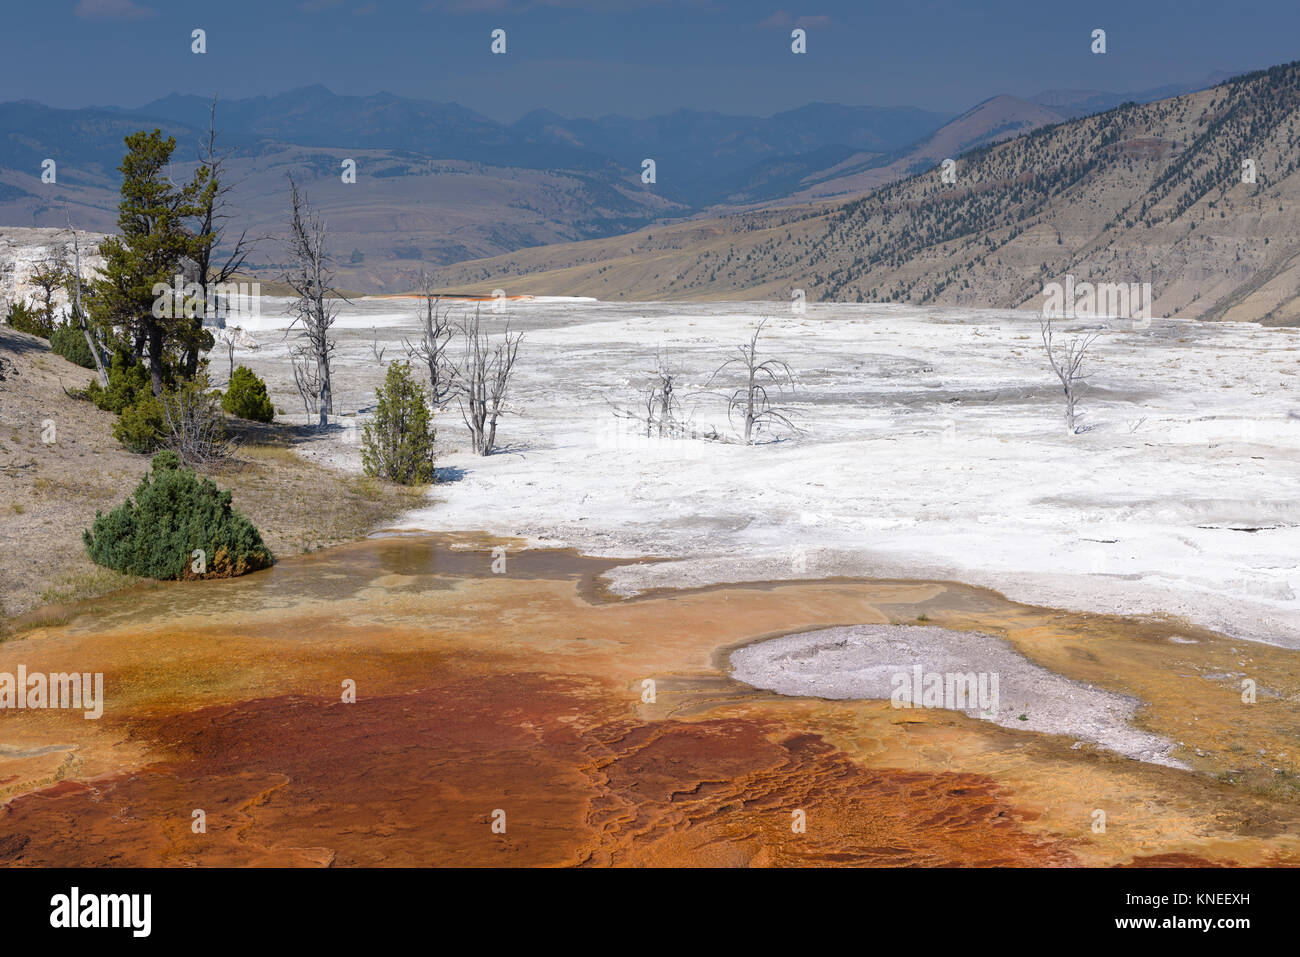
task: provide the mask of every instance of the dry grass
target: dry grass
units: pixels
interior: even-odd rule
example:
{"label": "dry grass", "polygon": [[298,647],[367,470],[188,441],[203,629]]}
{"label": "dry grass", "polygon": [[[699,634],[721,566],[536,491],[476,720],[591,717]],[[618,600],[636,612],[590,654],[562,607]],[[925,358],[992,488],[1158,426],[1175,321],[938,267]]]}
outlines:
{"label": "dry grass", "polygon": [[286,445],[257,444],[244,446],[240,450],[240,458],[247,460],[257,465],[286,466],[291,466],[301,462],[301,458]]}
{"label": "dry grass", "polygon": [[138,580],[132,576],[123,574],[114,570],[91,564],[89,569],[80,569],[70,570],[61,575],[57,581],[42,591],[39,596],[39,601],[44,604],[66,604],[83,600],[125,587]]}
{"label": "dry grass", "polygon": [[217,482],[232,489],[237,506],[261,530],[268,545],[277,556],[309,552],[337,543],[355,540],[424,502],[424,489],[401,487],[320,467],[301,458],[286,445],[262,444],[241,447],[236,467],[216,477]]}
{"label": "dry grass", "polygon": [[[94,565],[86,556],[81,536],[98,511],[107,511],[124,501],[150,466],[148,457],[125,452],[110,435],[114,416],[65,393],[86,387],[93,374],[52,354],[44,341],[0,325],[0,353],[5,377],[0,380],[0,520],[0,636],[13,633],[12,620],[42,605],[76,602],[123,587],[133,579]],[[233,431],[244,444],[231,466],[208,476],[220,486],[232,489],[234,505],[256,525],[275,555],[285,557],[360,538],[424,502],[424,490],[399,487],[317,466],[292,451],[311,431],[287,423],[264,425],[233,420]],[[41,438],[45,421],[54,421],[58,439],[48,445]]]}

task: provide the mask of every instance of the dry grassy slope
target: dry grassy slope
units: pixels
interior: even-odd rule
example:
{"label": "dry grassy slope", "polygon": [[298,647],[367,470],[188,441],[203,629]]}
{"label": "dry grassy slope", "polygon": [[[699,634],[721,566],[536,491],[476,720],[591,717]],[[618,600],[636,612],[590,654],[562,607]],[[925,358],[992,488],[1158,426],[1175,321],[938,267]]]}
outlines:
{"label": "dry grassy slope", "polygon": [[[94,374],[50,352],[45,341],[0,324],[0,641],[6,634],[6,619],[48,602],[62,603],[83,599],[127,584],[130,579],[93,564],[86,556],[80,536],[99,510],[107,511],[122,502],[148,468],[148,457],[123,451],[110,432],[116,417],[64,392],[84,388]],[[292,451],[292,444],[305,438],[303,428],[277,424],[261,426],[232,419],[232,426],[246,440],[234,468],[211,476],[221,487],[233,489],[233,503],[256,524],[274,553],[283,556],[359,538],[424,502],[424,493],[339,473],[311,464]]]}
{"label": "dry grassy slope", "polygon": [[[627,181],[610,182],[595,174],[562,170],[541,171],[404,155],[397,151],[313,148],[276,144],[254,158],[236,154],[228,163],[228,181],[236,185],[229,196],[231,222],[254,237],[271,237],[256,244],[252,259],[259,279],[279,279],[283,262],[288,199],[286,174],[292,173],[327,222],[339,287],[396,293],[417,285],[423,265],[454,262],[534,245],[570,241],[630,228],[677,212],[684,208],[639,184],[639,170],[628,171]],[[0,183],[21,190],[19,197],[0,201],[0,222],[54,228],[65,226],[69,215],[79,228],[115,232],[119,180],[79,170],[49,187],[28,172],[0,168]],[[357,161],[357,183],[343,184],[339,166],[345,158]],[[178,147],[178,178],[191,172]]]}
{"label": "dry grassy slope", "polygon": [[[613,181],[606,174],[558,169],[547,171],[421,157],[399,150],[332,149],[268,143],[255,155],[236,154],[228,162],[229,180],[239,185],[229,197],[231,214],[250,235],[281,236],[286,216],[285,173],[294,173],[328,223],[340,287],[392,293],[417,286],[426,264],[449,264],[630,229],[648,222],[680,221],[687,209],[659,189],[642,186],[637,169]],[[854,196],[905,176],[908,172],[992,140],[1001,140],[1062,118],[1053,110],[1009,96],[998,96],[976,106],[883,167],[880,152],[859,152],[826,169],[808,172],[797,192],[770,205],[792,206]],[[118,197],[115,173],[86,169],[69,170],[57,187],[43,187],[29,170],[0,168],[0,193],[7,186],[17,189],[16,197],[0,201],[0,222],[32,222],[50,227],[5,232],[50,233],[70,216],[82,227],[114,230]],[[282,274],[283,244],[275,238],[257,244],[248,267],[266,288]],[[713,213],[744,213],[769,204],[751,199],[760,182],[737,183],[730,202]],[[806,160],[788,157],[764,168],[778,182]],[[21,258],[23,248],[6,250],[0,235],[0,293],[6,286],[5,267]],[[349,157],[358,163],[357,184],[343,184],[339,178],[340,162]]]}
{"label": "dry grassy slope", "polygon": [[778,258],[778,250],[823,234],[832,206],[823,204],[749,213],[651,228],[619,237],[529,249],[492,258],[461,263],[430,271],[435,282],[445,289],[487,293],[498,287],[509,293],[544,295],[586,295],[608,300],[682,300],[699,299],[736,300],[768,296],[784,298],[793,285],[778,270],[757,268]]}
{"label": "dry grassy slope", "polygon": [[[527,251],[441,269],[437,279],[449,287],[545,294],[583,294],[614,298],[784,298],[792,287],[805,288],[812,300],[880,301],[1009,307],[1040,303],[1043,283],[1069,272],[1091,281],[1152,282],[1156,314],[1286,324],[1300,323],[1300,249],[1294,238],[1300,226],[1300,64],[1291,64],[1182,97],[1117,110],[1046,128],[1002,144],[974,151],[959,161],[957,185],[944,185],[934,170],[889,185],[851,203],[748,214],[641,231],[624,237]],[[1241,162],[1254,159],[1258,183],[1241,183]]]}
{"label": "dry grassy slope", "polygon": [[[915,170],[929,167],[986,143],[999,142],[1063,120],[1064,116],[1047,107],[1003,94],[986,100],[939,128],[935,133],[889,164],[870,169],[830,176],[795,194],[794,200],[806,202],[837,196],[858,195],[902,178]],[[852,156],[844,165],[853,163]]]}
{"label": "dry grassy slope", "polygon": [[[93,374],[51,353],[44,341],[0,325],[0,470],[0,633],[5,613],[16,614],[46,600],[82,597],[129,581],[94,565],[85,557],[79,536],[97,511],[114,507],[147,469],[147,458],[123,451],[110,433],[115,416],[65,394],[64,389],[84,388]],[[53,426],[50,444],[41,440],[47,419]]]}

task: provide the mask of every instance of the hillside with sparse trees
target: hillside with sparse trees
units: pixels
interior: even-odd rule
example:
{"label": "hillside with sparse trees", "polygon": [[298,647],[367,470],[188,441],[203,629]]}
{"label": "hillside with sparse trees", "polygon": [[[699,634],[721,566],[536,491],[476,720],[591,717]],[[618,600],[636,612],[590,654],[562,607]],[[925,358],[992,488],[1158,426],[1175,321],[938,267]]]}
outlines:
{"label": "hillside with sparse trees", "polygon": [[1154,314],[1190,318],[1252,320],[1274,325],[1300,323],[1300,252],[1293,239],[1300,230],[1300,62],[1239,77],[1204,91],[1146,104],[1129,104],[1095,115],[1042,128],[1001,144],[978,148],[956,159],[952,183],[943,182],[942,164],[848,202],[758,211],[646,230],[613,239],[549,247],[443,268],[433,278],[448,286],[488,291],[494,286],[536,294],[582,294],[614,299],[788,299],[794,289],[805,289],[809,301],[872,301],[988,307],[1038,305],[1044,283],[1069,273],[1094,282],[1151,282]]}

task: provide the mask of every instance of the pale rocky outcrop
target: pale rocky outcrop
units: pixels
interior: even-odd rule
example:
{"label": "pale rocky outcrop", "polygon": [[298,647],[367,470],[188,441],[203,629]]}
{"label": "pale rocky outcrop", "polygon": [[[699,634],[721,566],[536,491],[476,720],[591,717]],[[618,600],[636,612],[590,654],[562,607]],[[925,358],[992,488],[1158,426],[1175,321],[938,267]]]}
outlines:
{"label": "pale rocky outcrop", "polygon": [[[69,229],[18,227],[0,227],[0,316],[7,315],[9,305],[20,300],[31,304],[39,300],[42,291],[31,282],[32,274],[51,259],[63,259],[70,267],[74,259],[72,233]],[[99,244],[106,238],[106,234],[78,231],[83,280],[90,280],[102,269],[104,262],[98,251]],[[55,301],[61,306],[66,306],[66,295],[60,290],[55,293]]]}

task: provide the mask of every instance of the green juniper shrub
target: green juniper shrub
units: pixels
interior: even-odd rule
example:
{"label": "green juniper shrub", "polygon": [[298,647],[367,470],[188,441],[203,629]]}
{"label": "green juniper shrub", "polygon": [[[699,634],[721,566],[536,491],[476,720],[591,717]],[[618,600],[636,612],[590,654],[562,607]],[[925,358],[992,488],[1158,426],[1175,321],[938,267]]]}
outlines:
{"label": "green juniper shrub", "polygon": [[97,511],[92,528],[82,534],[89,557],[96,563],[127,574],[163,579],[228,578],[269,567],[275,561],[257,529],[231,505],[231,492],[181,466],[179,456],[165,449],[154,456],[150,473],[144,476],[131,497],[106,515]]}
{"label": "green juniper shrub", "polygon": [[42,310],[30,306],[25,302],[20,300],[13,303],[10,307],[8,317],[9,324],[17,331],[48,339],[53,331],[53,319]]}
{"label": "green juniper shrub", "polygon": [[132,355],[129,349],[120,348],[113,354],[108,372],[109,385],[106,390],[96,382],[92,382],[86,391],[96,406],[106,411],[118,413],[135,404],[138,398],[152,394],[150,376],[143,362]]}
{"label": "green juniper shrub", "polygon": [[88,369],[95,368],[94,359],[82,329],[71,323],[63,323],[56,327],[50,335],[50,343],[53,352],[76,364]]}
{"label": "green juniper shrub", "polygon": [[162,450],[155,454],[151,459],[151,469],[154,471],[164,471],[177,470],[182,468],[182,463],[177,453],[171,450]]}
{"label": "green juniper shrub", "polygon": [[235,368],[221,402],[222,409],[229,414],[245,419],[259,422],[268,423],[273,420],[275,412],[268,395],[265,382],[244,365]]}
{"label": "green juniper shrub", "polygon": [[162,406],[159,400],[147,389],[135,399],[134,403],[122,409],[113,429],[114,437],[129,451],[142,454],[152,452],[160,446],[165,424]]}
{"label": "green juniper shrub", "polygon": [[137,453],[149,453],[158,448],[164,423],[161,405],[152,392],[149,374],[143,362],[138,359],[124,346],[114,352],[108,371],[109,386],[105,389],[96,381],[89,382],[85,395],[100,409],[118,414],[119,418],[113,427],[113,434],[127,450]]}
{"label": "green juniper shrub", "polygon": [[367,475],[381,477],[397,483],[409,485],[432,483],[435,479],[434,450],[435,431],[432,424],[426,388],[411,377],[408,362],[391,362],[388,367],[385,382],[376,392],[378,403],[375,415],[364,427],[362,442],[363,468]]}

